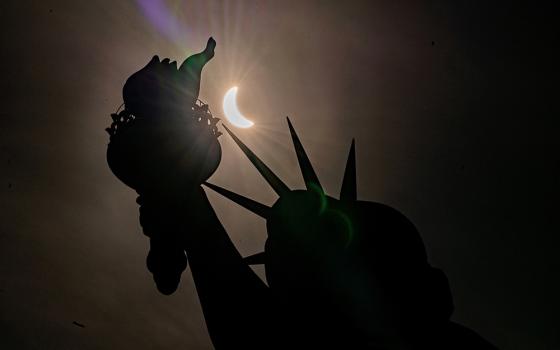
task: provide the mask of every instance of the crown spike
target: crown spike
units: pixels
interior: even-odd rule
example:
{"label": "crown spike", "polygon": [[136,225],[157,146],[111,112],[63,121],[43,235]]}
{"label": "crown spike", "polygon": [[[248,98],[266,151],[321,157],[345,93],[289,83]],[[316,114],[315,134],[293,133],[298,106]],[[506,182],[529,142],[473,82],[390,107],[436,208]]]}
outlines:
{"label": "crown spike", "polygon": [[291,136],[296,153],[301,172],[307,189],[311,190],[317,186],[320,188],[321,192],[323,192],[320,182],[304,149],[289,118],[286,117],[290,131]]}
{"label": "crown spike", "polygon": [[356,171],[355,148],[355,141],[353,138],[347,161],[343,180],[341,188],[340,196],[340,200],[349,201],[356,201],[357,199]]}
{"label": "crown spike", "polygon": [[258,215],[263,218],[267,219],[270,211],[270,207],[238,194],[231,191],[225,189],[219,186],[206,182],[203,183],[203,184],[213,190],[234,202],[241,206]]}
{"label": "crown spike", "polygon": [[290,191],[290,190],[266,165],[229,129],[226,125],[222,124],[222,125],[228,133],[233,139],[243,152],[273,189],[280,196]]}

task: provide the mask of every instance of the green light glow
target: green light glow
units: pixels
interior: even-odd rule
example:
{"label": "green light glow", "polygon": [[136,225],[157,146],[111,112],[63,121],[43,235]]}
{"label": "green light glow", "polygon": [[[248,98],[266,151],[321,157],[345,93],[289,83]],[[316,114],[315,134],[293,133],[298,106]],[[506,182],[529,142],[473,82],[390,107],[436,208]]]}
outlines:
{"label": "green light glow", "polygon": [[324,213],[326,211],[327,207],[327,199],[325,194],[320,186],[313,182],[309,182],[307,185],[312,191],[317,193],[319,196],[320,200],[320,204],[319,213],[320,215]]}
{"label": "green light glow", "polygon": [[348,237],[344,248],[348,248],[352,241],[354,237],[354,232],[352,223],[349,217],[344,213],[340,211],[335,211],[341,218],[344,223],[345,223],[347,236]]}

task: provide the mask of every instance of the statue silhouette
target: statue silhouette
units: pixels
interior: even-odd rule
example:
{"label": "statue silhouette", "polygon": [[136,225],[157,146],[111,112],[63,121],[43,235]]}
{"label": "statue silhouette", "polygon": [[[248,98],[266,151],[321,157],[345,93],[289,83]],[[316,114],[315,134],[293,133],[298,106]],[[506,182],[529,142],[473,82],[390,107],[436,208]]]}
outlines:
{"label": "statue silhouette", "polygon": [[[442,271],[429,265],[422,239],[413,224],[397,210],[382,204],[357,200],[355,149],[354,140],[349,152],[339,199],[327,196],[289,119],[288,125],[306,188],[293,191],[224,124],[225,129],[279,197],[272,208],[206,181],[218,166],[221,156],[216,123],[207,106],[197,102],[202,68],[214,55],[215,42],[211,37],[204,51],[186,59],[179,69],[167,59],[161,61],[156,57],[145,67],[130,77],[123,88],[125,110],[113,115],[107,156],[108,164],[117,177],[139,193],[140,222],[151,243],[146,263],[161,293],[170,294],[176,290],[188,259],[211,339],[215,347],[221,349],[254,348],[264,349],[297,348],[400,349],[496,349],[473,331],[450,321],[453,310],[453,303],[447,279]],[[244,258],[237,251],[210,204],[201,185],[209,188],[265,219],[268,236],[263,253]],[[248,264],[265,264],[267,287],[252,270]]]}

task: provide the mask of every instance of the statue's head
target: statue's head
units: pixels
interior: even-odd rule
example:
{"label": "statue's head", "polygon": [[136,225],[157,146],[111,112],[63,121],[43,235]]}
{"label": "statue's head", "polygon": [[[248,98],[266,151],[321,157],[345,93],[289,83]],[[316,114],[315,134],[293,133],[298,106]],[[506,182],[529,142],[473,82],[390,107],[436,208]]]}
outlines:
{"label": "statue's head", "polygon": [[[373,296],[380,291],[395,285],[392,279],[396,276],[406,280],[427,266],[426,255],[423,243],[413,224],[396,210],[379,203],[357,200],[354,142],[350,151],[339,198],[334,198],[326,194],[293,127],[288,119],[290,130],[306,189],[300,190],[291,190],[245,145],[226,127],[224,127],[278,195],[278,200],[270,207],[241,196],[209,183],[204,184],[266,219],[267,237],[264,252],[247,259],[249,263],[264,263],[267,280],[274,294],[292,303],[296,301],[301,303],[303,308],[333,310],[352,313],[362,308],[365,314],[374,315],[380,319],[396,313],[392,308],[392,302],[381,295]],[[341,321],[350,317],[333,312],[331,316]]]}

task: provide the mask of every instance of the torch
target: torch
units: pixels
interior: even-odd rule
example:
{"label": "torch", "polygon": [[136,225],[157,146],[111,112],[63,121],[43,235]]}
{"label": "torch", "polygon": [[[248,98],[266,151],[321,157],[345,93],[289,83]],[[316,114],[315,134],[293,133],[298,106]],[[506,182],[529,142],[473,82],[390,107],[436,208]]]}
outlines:
{"label": "torch", "polygon": [[150,249],[147,259],[147,264],[161,293],[170,294],[174,292],[187,265],[187,257],[185,253],[185,239],[181,233],[186,223],[182,219],[185,213],[196,213],[196,197],[202,190],[200,185],[211,176],[218,166],[221,158],[221,148],[217,139],[221,134],[215,126],[219,119],[213,117],[207,105],[198,100],[202,68],[214,56],[215,40],[210,38],[205,49],[200,53],[190,56],[178,67],[175,61],[171,62],[168,58],[161,60],[156,56],[143,68],[129,77],[123,88],[124,109],[112,114],[112,125],[106,129],[110,136],[107,152],[107,162],[115,176],[138,193],[137,202],[140,206],[140,221],[144,234],[150,238]]}

